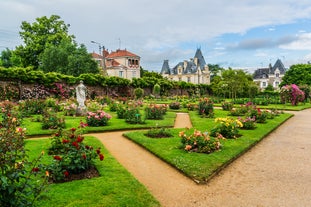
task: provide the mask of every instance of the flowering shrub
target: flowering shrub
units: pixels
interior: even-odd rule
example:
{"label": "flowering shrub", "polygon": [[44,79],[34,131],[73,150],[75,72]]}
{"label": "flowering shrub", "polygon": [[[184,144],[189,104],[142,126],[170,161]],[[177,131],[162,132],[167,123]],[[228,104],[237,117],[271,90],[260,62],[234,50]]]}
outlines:
{"label": "flowering shrub", "polygon": [[47,98],[46,100],[45,98],[44,104],[45,106],[51,108],[55,111],[60,111],[61,109],[61,105],[60,105],[58,100],[54,98]]}
{"label": "flowering shrub", "polygon": [[103,110],[104,108],[104,106],[98,102],[97,101],[93,101],[92,99],[92,101],[88,100],[86,103],[86,108],[87,106],[88,111],[97,112],[95,111]]}
{"label": "flowering shrub", "polygon": [[163,119],[163,117],[166,113],[167,109],[167,106],[163,104],[151,104],[145,108],[145,113],[146,119],[154,119],[158,120]]}
{"label": "flowering shrub", "polygon": [[54,94],[56,96],[54,97],[61,98],[69,98],[70,94],[70,89],[67,89],[65,85],[60,83],[54,83],[54,85],[53,85],[51,90],[50,88],[50,92]]}
{"label": "flowering shrub", "polygon": [[127,107],[126,107],[119,105],[117,108],[117,112],[116,110],[117,114],[117,118],[120,119],[125,119],[126,115]]}
{"label": "flowering shrub", "polygon": [[170,133],[169,129],[161,127],[161,128],[156,127],[154,128],[149,129],[145,135],[152,138],[164,138],[171,137],[173,136],[171,132]]}
{"label": "flowering shrub", "polygon": [[181,108],[180,102],[172,102],[169,104],[169,108],[172,109],[173,109],[177,110]]}
{"label": "flowering shrub", "polygon": [[245,129],[255,129],[256,125],[256,118],[254,117],[248,117],[244,118],[240,117],[237,119],[244,125],[240,128]]}
{"label": "flowering shrub", "polygon": [[206,153],[208,154],[218,150],[222,147],[221,146],[219,139],[217,138],[210,137],[207,132],[205,133],[200,132],[202,131],[194,130],[193,134],[187,135],[184,130],[179,133],[179,137],[181,137],[181,141],[183,149],[190,152],[195,152]]}
{"label": "flowering shrub", "polygon": [[256,122],[259,123],[265,123],[268,116],[268,113],[270,112],[265,111],[261,111],[258,107],[257,112],[258,112],[256,116]]}
{"label": "flowering shrub", "polygon": [[50,96],[49,90],[44,87],[46,86],[40,85],[33,85],[35,86],[32,89],[28,88],[23,88],[22,95],[22,100],[35,99],[44,99]]}
{"label": "flowering shrub", "polygon": [[216,125],[211,131],[211,136],[217,137],[219,134],[226,138],[236,138],[238,134],[238,128],[242,128],[243,126],[243,125],[239,120],[235,119],[235,120],[231,118],[227,117],[228,118],[216,118],[215,121]]}
{"label": "flowering shrub", "polygon": [[232,110],[233,106],[233,103],[231,102],[223,102],[222,105],[222,109],[226,111],[228,111]]}
{"label": "flowering shrub", "polygon": [[[94,159],[98,157],[101,161],[104,159],[104,155],[101,153],[100,148],[94,150],[92,146],[84,145],[84,138],[82,134],[77,132],[77,128],[73,128],[68,131],[64,132],[60,130],[52,138],[51,146],[49,149],[49,153],[53,159],[53,163],[47,167],[51,178],[54,182],[66,180],[67,177],[72,174],[77,174],[86,171],[94,166]],[[82,122],[79,126],[83,127],[86,125]]]}
{"label": "flowering shrub", "polygon": [[72,103],[70,104],[71,103],[65,105],[63,111],[64,109],[64,114],[67,116],[75,116],[77,114],[77,110],[78,106],[76,103]]}
{"label": "flowering shrub", "polygon": [[252,102],[247,102],[247,103],[243,105],[242,103],[239,108],[233,109],[231,109],[229,115],[234,116],[240,116],[244,115],[249,111],[255,107],[256,108],[255,104],[254,106]]}
{"label": "flowering shrub", "polygon": [[199,114],[205,117],[209,117],[210,118],[214,116],[213,107],[213,102],[210,100],[206,98],[205,98],[201,100],[200,99],[198,106]]}
{"label": "flowering shrub", "polygon": [[190,111],[194,111],[198,109],[198,105],[193,103],[190,103],[186,105],[186,106],[189,112]]}
{"label": "flowering shrub", "polygon": [[105,126],[107,125],[109,120],[111,119],[111,115],[103,111],[100,111],[100,110],[96,112],[87,112],[87,116],[86,121],[89,127],[90,126],[96,126],[94,127],[101,126]]}
{"label": "flowering shrub", "polygon": [[43,114],[42,121],[42,129],[50,129],[65,128],[65,121],[64,117],[58,117],[57,113],[55,111],[51,110],[45,110]]}
{"label": "flowering shrub", "polygon": [[34,99],[26,99],[28,100],[20,101],[19,103],[19,107],[20,111],[22,111],[24,115],[29,116],[27,115],[38,114],[42,114],[44,110],[45,106],[46,108],[44,100]]}
{"label": "flowering shrub", "polygon": [[292,105],[298,105],[299,102],[303,102],[305,98],[305,95],[303,91],[299,89],[299,87],[297,85],[293,84],[289,85],[286,85],[282,87],[280,92],[281,100],[283,103],[287,102],[291,102]]}
{"label": "flowering shrub", "polygon": [[2,110],[2,118],[0,130],[0,206],[33,206],[36,199],[40,194],[46,185],[48,179],[44,176],[45,172],[43,165],[39,163],[43,153],[37,158],[31,161],[27,155],[27,151],[25,148],[25,133],[26,129],[23,129],[16,126],[18,122],[14,112],[12,111],[13,105],[8,102],[1,104]]}

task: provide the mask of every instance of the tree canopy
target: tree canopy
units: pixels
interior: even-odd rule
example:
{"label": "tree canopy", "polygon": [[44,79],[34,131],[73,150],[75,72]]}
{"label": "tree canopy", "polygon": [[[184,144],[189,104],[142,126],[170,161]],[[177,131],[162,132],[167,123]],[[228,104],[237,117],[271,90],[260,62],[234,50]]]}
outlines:
{"label": "tree canopy", "polygon": [[282,82],[280,85],[282,86],[291,84],[302,85],[311,85],[311,64],[295,64],[297,65],[292,65],[286,72],[283,78],[282,77]]}

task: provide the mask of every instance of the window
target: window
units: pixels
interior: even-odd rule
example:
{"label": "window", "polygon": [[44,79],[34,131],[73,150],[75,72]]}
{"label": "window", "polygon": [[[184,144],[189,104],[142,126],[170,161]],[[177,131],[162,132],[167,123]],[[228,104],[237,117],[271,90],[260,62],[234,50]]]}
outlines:
{"label": "window", "polygon": [[279,73],[276,73],[276,77],[278,78],[279,77]]}
{"label": "window", "polygon": [[278,87],[279,86],[279,82],[277,80],[275,83],[275,87]]}
{"label": "window", "polygon": [[189,77],[187,77],[187,82],[190,83],[191,82],[191,78]]}
{"label": "window", "polygon": [[266,82],[262,82],[262,87],[266,87]]}
{"label": "window", "polygon": [[132,77],[135,78],[136,76],[136,71],[135,69],[132,73]]}
{"label": "window", "polygon": [[119,77],[123,77],[123,71],[119,71]]}

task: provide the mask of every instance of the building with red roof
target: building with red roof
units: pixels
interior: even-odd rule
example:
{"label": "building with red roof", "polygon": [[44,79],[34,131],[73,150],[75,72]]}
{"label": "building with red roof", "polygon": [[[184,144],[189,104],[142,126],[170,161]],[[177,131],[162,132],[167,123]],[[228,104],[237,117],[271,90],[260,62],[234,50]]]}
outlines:
{"label": "building with red roof", "polygon": [[98,62],[99,66],[103,69],[108,76],[115,76],[128,79],[137,78],[141,77],[140,76],[140,57],[137,55],[131,52],[126,50],[117,49],[116,51],[111,51],[110,53],[106,50],[103,51],[103,54],[100,55],[94,52],[91,54],[94,60]]}

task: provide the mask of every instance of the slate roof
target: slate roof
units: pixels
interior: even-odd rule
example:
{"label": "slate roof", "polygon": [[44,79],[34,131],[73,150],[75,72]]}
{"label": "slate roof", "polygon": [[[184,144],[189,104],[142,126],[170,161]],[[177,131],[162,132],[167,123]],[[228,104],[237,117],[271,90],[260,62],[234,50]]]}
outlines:
{"label": "slate roof", "polygon": [[117,49],[119,50],[113,51],[105,57],[109,58],[124,57],[139,57],[139,56],[126,50],[127,49],[123,50]]}
{"label": "slate roof", "polygon": [[279,58],[276,62],[272,68],[271,63],[268,68],[260,68],[258,69],[254,72],[253,77],[255,79],[268,78],[270,74],[271,75],[274,75],[276,69],[279,69],[280,73],[281,74],[285,74],[286,70],[286,69],[283,64],[281,60]]}
{"label": "slate roof", "polygon": [[[180,62],[175,66],[172,68],[169,67],[169,62],[168,60],[164,60],[161,71],[161,74],[170,74],[168,75],[174,74],[178,74],[178,68],[180,65],[183,69],[182,74],[192,74],[197,72],[199,67],[200,67],[201,71],[202,69],[203,71],[206,64],[205,60],[202,54],[201,49],[198,48],[193,59],[190,59],[190,61],[187,61]],[[184,62],[186,62],[187,65],[185,69],[184,67]],[[194,61],[197,57],[197,66]]]}

